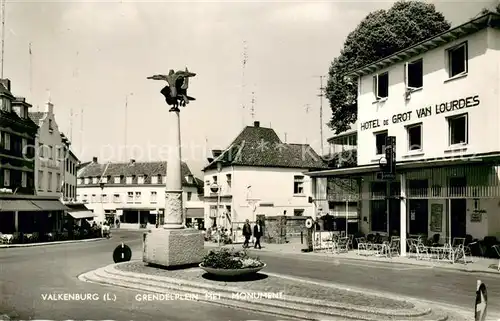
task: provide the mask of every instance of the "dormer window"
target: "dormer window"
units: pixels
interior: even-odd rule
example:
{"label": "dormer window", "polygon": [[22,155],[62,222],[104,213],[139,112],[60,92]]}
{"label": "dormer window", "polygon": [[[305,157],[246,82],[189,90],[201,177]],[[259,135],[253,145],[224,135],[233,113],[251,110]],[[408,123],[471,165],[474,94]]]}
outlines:
{"label": "dormer window", "polygon": [[102,177],[101,180],[102,183],[107,183],[108,182],[108,178],[106,177]]}
{"label": "dormer window", "polygon": [[1,109],[1,110],[7,112],[12,112],[11,101],[7,98],[4,97],[0,99]]}
{"label": "dormer window", "polygon": [[187,175],[186,178],[187,183],[189,184],[193,184],[193,176],[191,175]]}
{"label": "dormer window", "polygon": [[98,182],[98,178],[97,177],[93,177],[92,182],[93,184],[97,184]]}
{"label": "dormer window", "polygon": [[121,181],[121,177],[119,176],[115,176],[114,178],[114,182],[115,184],[119,184]]}
{"label": "dormer window", "polygon": [[162,179],[162,184],[166,184],[166,176],[163,176]]}
{"label": "dormer window", "polygon": [[132,176],[128,176],[126,179],[126,184],[132,184],[133,178]]}
{"label": "dormer window", "polygon": [[82,185],[82,179],[80,178],[78,178],[77,183],[78,185]]}
{"label": "dormer window", "polygon": [[20,109],[20,117],[26,119],[28,116],[28,108],[26,106],[22,106]]}
{"label": "dormer window", "polygon": [[144,176],[139,176],[138,179],[138,184],[144,184],[145,178]]}
{"label": "dormer window", "polygon": [[158,176],[152,176],[151,179],[151,184],[158,184]]}
{"label": "dormer window", "polygon": [[85,184],[89,184],[90,180],[88,177],[83,180],[85,180]]}

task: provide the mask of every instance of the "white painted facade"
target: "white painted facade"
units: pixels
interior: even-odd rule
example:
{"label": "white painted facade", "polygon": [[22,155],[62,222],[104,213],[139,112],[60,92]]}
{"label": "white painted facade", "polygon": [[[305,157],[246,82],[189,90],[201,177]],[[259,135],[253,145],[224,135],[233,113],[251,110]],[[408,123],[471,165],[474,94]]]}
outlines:
{"label": "white painted facade", "polygon": [[48,102],[45,110],[46,116],[40,120],[38,133],[35,142],[36,147],[35,166],[35,187],[37,195],[44,196],[61,196],[64,172],[64,152],[65,146],[62,141],[60,132],[56,122],[52,103]]}
{"label": "white painted facade", "polygon": [[[365,75],[359,78],[358,106],[358,166],[376,165],[384,155],[376,152],[376,134],[386,130],[388,135],[396,137],[396,153],[398,163],[409,161],[467,157],[500,151],[500,128],[497,124],[500,116],[500,30],[488,28],[426,52],[405,62],[397,63],[375,73]],[[411,234],[411,224],[427,211],[427,222],[422,222],[422,233],[426,232],[430,237],[434,234],[440,234],[442,240],[447,236],[466,236],[456,234],[456,227],[452,227],[451,221],[458,220],[465,226],[466,233],[475,238],[481,239],[488,235],[500,237],[500,216],[498,210],[500,199],[493,198],[453,200],[444,198],[430,198],[415,206],[418,200],[408,199],[394,203],[397,216],[401,215],[397,224],[401,222],[406,225],[406,231]],[[404,184],[406,190],[413,180],[426,180],[428,190],[449,186],[451,178],[464,177],[469,187],[474,178],[454,167],[446,171],[442,177],[436,177],[426,170],[397,176],[396,183]],[[422,58],[423,66],[423,86],[408,94],[406,63],[413,62]],[[376,200],[363,199],[362,204],[361,231],[366,234],[375,233],[385,234],[394,227],[379,228],[374,231],[372,224],[374,217],[371,203]],[[450,78],[450,49],[466,44],[466,71]],[[458,115],[466,115],[466,138],[464,142],[453,144],[449,118]],[[377,99],[375,93],[374,76],[389,73],[388,98]],[[416,124],[421,124],[421,147],[410,151],[408,127]],[[440,208],[442,212],[441,229],[435,230],[431,216],[432,208]],[[374,175],[368,175],[363,178],[362,190],[365,195],[370,195],[372,183],[377,181]],[[484,181],[499,181],[498,170],[496,174],[490,174]],[[451,202],[462,202],[460,207],[453,206]],[[479,221],[472,218],[481,212]]]}
{"label": "white painted facade", "polygon": [[[86,207],[93,211],[96,216],[95,220],[99,222],[104,221],[105,213],[116,213],[117,216],[121,216],[124,208],[129,209],[147,210],[154,214],[158,210],[162,211],[165,207],[165,185],[151,184],[145,185],[137,184],[114,186],[106,186],[102,189],[98,186],[86,186],[85,182],[83,178],[78,178],[78,182],[77,197],[78,201],[84,203]],[[183,187],[183,203],[185,208],[203,208],[203,202],[198,199],[197,187]],[[121,227],[138,227],[138,224],[130,224],[122,223]]]}
{"label": "white painted facade", "polygon": [[[376,164],[383,155],[377,155],[375,134],[386,129],[389,135],[397,137],[397,161],[406,161],[420,159],[433,159],[452,156],[500,151],[500,128],[497,124],[500,116],[499,104],[500,76],[500,30],[489,28],[424,53],[405,62],[398,63],[376,73],[363,76],[359,78],[358,107],[358,166]],[[409,99],[404,98],[407,87],[405,83],[405,63],[423,59],[423,87],[411,93]],[[448,117],[463,114],[468,113],[468,142],[464,144],[450,144],[449,137]],[[467,72],[455,77],[449,78],[449,60],[448,50],[465,42],[467,46]],[[407,126],[422,123],[422,150],[409,151]],[[377,100],[374,93],[374,76],[389,72],[389,91],[387,99]],[[440,104],[452,102],[459,99],[466,99],[460,104],[478,105],[436,114],[436,109],[441,110]],[[432,112],[428,116],[419,118],[416,112],[429,106]],[[411,117],[405,122],[403,114],[411,112]],[[371,120],[376,123],[368,129],[364,129]],[[398,114],[403,115],[398,122]],[[384,126],[384,120],[388,120],[388,124]]]}
{"label": "white painted facade", "polygon": [[[206,170],[204,176],[205,226],[209,227],[215,224],[231,228],[231,222],[235,224],[244,222],[246,220],[255,221],[258,215],[274,216],[283,215],[285,211],[287,216],[299,215],[306,216],[313,216],[313,205],[307,201],[311,190],[311,179],[303,173],[307,170],[295,168],[257,167],[243,166],[233,166],[229,167],[223,167],[219,173],[216,169]],[[219,219],[213,221],[217,216],[217,193],[213,193],[210,188],[214,183],[221,186]],[[294,186],[296,178],[301,188]]]}

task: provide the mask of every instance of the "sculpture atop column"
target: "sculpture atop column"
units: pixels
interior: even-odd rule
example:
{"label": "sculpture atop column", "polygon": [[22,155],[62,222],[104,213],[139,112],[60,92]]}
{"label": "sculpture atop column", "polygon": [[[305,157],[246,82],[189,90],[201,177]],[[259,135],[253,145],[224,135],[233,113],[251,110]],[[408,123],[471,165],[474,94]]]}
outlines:
{"label": "sculpture atop column", "polygon": [[148,79],[157,80],[161,80],[165,81],[169,84],[160,91],[165,98],[168,105],[172,107],[170,111],[179,111],[178,106],[185,107],[187,103],[188,105],[190,100],[194,100],[196,99],[187,95],[187,90],[189,86],[189,78],[195,76],[197,74],[189,72],[187,66],[185,71],[179,71],[175,72],[171,69],[168,75],[157,74],[146,78]]}
{"label": "sculpture atop column", "polygon": [[180,266],[200,263],[204,254],[204,239],[202,233],[198,230],[184,228],[184,209],[182,199],[183,192],[182,187],[182,169],[180,123],[180,111],[179,106],[184,107],[195,98],[187,96],[187,91],[189,84],[189,78],[197,75],[187,70],[174,72],[172,68],[167,75],[155,75],[146,78],[148,79],[165,81],[169,84],[160,91],[170,108],[168,118],[168,124],[164,127],[169,130],[168,136],[169,144],[169,153],[166,168],[165,211],[165,223],[163,228],[151,230],[144,239],[143,262],[169,267]]}

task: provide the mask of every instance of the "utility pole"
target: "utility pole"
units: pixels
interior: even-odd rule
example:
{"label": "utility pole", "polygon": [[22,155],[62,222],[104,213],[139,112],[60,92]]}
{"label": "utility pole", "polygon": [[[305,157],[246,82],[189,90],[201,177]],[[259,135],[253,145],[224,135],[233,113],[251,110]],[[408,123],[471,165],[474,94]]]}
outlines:
{"label": "utility pole", "polygon": [[241,89],[242,109],[242,126],[245,127],[245,120],[246,108],[245,104],[246,96],[245,98],[246,88],[246,75],[245,70],[246,72],[246,66],[248,59],[247,46],[247,42],[243,40],[243,48],[242,69],[242,80]]}
{"label": "utility pole", "polygon": [[323,149],[324,151],[323,144],[323,98],[325,95],[324,96],[325,87],[323,87],[323,80],[325,76],[323,75],[319,75],[321,76],[314,76],[320,79],[320,89],[319,87],[320,93],[317,95],[320,99],[320,140],[321,138],[320,147],[321,155],[323,155]]}
{"label": "utility pole", "polygon": [[3,80],[4,74],[4,63],[5,43],[5,0],[2,0],[2,31],[1,50],[1,77]]}

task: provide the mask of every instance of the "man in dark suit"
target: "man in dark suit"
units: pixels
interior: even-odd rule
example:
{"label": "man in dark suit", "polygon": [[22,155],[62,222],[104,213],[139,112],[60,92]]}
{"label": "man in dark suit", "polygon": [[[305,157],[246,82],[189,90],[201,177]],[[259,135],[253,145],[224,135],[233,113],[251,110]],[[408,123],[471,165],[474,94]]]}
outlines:
{"label": "man in dark suit", "polygon": [[253,235],[255,238],[254,248],[257,248],[261,249],[260,239],[262,235],[262,228],[261,224],[259,220],[258,219],[254,227]]}
{"label": "man in dark suit", "polygon": [[247,219],[243,227],[243,235],[245,238],[245,240],[243,246],[245,248],[247,248],[249,245],[250,238],[252,234],[251,227],[248,219]]}

